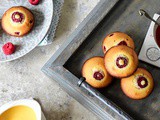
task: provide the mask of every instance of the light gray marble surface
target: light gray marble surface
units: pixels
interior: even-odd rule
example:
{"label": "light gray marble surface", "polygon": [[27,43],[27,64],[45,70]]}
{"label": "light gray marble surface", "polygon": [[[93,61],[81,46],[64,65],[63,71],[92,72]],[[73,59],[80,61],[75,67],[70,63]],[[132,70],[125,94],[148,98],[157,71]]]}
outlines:
{"label": "light gray marble surface", "polygon": [[12,62],[0,63],[0,106],[9,101],[14,100],[33,97],[38,99],[42,105],[43,110],[47,120],[97,120],[98,118],[81,105],[60,88],[60,86],[54,81],[48,78],[41,72],[41,68],[57,49],[59,49],[61,44],[64,42],[80,23],[94,7],[100,0],[66,0],[63,7],[62,14],[59,25],[57,31],[55,41],[51,45],[43,47],[38,47],[23,57]]}

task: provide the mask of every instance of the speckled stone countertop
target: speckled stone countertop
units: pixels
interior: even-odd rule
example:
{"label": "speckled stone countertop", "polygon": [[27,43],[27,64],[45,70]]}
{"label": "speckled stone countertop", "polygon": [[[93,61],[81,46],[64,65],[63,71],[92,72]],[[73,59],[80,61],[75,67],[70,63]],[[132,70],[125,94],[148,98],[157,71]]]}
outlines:
{"label": "speckled stone countertop", "polygon": [[12,62],[0,63],[0,106],[9,101],[33,97],[38,99],[42,105],[43,110],[47,120],[97,120],[98,118],[81,105],[60,88],[60,86],[54,81],[46,77],[41,71],[42,66],[46,63],[49,58],[54,54],[56,50],[60,48],[60,46],[69,36],[86,16],[94,7],[100,0],[66,0],[63,7],[62,14],[59,25],[57,30],[56,37],[53,44],[43,47],[38,47],[23,57]]}

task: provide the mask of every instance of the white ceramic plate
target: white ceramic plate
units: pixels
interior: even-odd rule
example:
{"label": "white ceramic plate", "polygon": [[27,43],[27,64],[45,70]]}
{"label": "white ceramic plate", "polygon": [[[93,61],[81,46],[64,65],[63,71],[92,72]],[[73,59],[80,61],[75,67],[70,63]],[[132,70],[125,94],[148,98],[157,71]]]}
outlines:
{"label": "white ceramic plate", "polygon": [[[30,9],[34,15],[35,19],[35,24],[31,32],[25,36],[23,37],[15,37],[8,35],[2,31],[1,26],[0,27],[0,62],[2,62],[14,60],[25,55],[26,54],[36,47],[43,39],[46,35],[50,27],[51,22],[53,17],[53,1],[51,0],[41,0],[41,1],[38,5],[34,6],[29,3],[28,0],[0,0],[0,20],[5,11],[11,7],[16,6],[24,6]],[[8,43],[6,42],[11,42],[16,45],[16,52],[11,55],[5,55],[2,50],[2,47],[4,43]]]}

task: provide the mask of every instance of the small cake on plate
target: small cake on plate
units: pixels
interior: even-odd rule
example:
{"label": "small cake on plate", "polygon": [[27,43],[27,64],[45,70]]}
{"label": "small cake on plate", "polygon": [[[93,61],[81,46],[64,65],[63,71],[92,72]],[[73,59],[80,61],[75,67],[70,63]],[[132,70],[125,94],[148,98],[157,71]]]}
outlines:
{"label": "small cake on plate", "polygon": [[106,68],[109,73],[110,74],[115,77],[120,78],[126,77],[131,75],[137,68],[138,64],[138,59],[137,55],[133,49],[127,46],[121,45],[117,46],[115,46],[109,49],[105,55],[104,59]]}
{"label": "small cake on plate", "polygon": [[142,99],[148,96],[152,91],[154,84],[152,76],[148,71],[142,68],[138,68],[136,72],[132,75],[129,77],[121,79],[121,86],[122,90],[125,94],[126,95],[130,98],[135,99]]}
{"label": "small cake on plate", "polygon": [[89,59],[84,63],[84,64],[82,68],[82,76],[85,77],[87,83],[88,83],[92,86],[96,88],[102,88],[107,86],[111,83],[112,79],[111,75],[109,75],[104,65],[104,61],[103,57],[94,57]]}
{"label": "small cake on plate", "polygon": [[32,28],[34,24],[34,17],[30,10],[22,6],[16,6],[14,7],[13,7],[7,10],[4,14],[2,18],[1,24],[4,31],[9,34],[13,36],[14,36],[18,37],[23,36],[28,33],[29,33]]}
{"label": "small cake on plate", "polygon": [[111,47],[119,45],[125,45],[130,47],[134,49],[135,47],[134,43],[132,38],[126,34],[122,32],[116,32],[112,33],[106,36],[106,37],[103,41],[102,48],[104,53],[106,53]]}

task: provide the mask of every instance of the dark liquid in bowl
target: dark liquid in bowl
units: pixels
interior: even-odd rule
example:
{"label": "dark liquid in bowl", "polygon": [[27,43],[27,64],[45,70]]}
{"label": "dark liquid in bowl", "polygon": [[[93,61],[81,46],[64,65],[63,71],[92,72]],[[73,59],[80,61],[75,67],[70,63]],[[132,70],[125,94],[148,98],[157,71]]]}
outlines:
{"label": "dark liquid in bowl", "polygon": [[160,26],[158,26],[156,30],[156,41],[159,47],[160,47]]}

